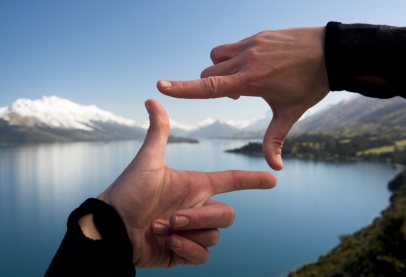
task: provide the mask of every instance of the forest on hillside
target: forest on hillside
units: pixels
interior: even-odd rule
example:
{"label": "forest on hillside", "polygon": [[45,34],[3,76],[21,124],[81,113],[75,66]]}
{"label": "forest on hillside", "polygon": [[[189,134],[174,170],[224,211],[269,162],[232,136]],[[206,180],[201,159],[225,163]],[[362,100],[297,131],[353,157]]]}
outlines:
{"label": "forest on hillside", "polygon": [[292,137],[286,139],[283,148],[283,155],[286,157],[291,157],[304,159],[323,160],[373,160],[389,162],[396,164],[406,164],[406,137],[402,136],[391,137],[372,135],[344,136],[329,134],[316,134],[303,134]]}
{"label": "forest on hillside", "polygon": [[[406,165],[406,136],[401,135],[395,136],[387,136],[386,132],[381,136],[375,135],[367,135],[367,134],[352,136],[346,136],[338,134],[309,133],[288,137],[284,142],[282,154],[284,158],[294,158],[316,160],[345,161],[352,160],[372,160]],[[262,150],[262,143],[250,142],[242,147],[235,149],[226,150],[226,152],[258,156],[263,155]]]}

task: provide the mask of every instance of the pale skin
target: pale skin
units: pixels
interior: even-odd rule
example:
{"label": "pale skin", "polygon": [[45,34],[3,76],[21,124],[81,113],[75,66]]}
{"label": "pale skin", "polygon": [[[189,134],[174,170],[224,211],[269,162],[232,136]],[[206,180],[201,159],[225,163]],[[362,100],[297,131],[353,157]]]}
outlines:
{"label": "pale skin", "polygon": [[[215,245],[219,239],[219,228],[229,227],[234,222],[234,212],[232,208],[210,198],[216,194],[247,189],[269,189],[275,186],[276,178],[270,172],[259,172],[232,170],[220,172],[202,172],[177,170],[167,167],[165,160],[165,150],[170,129],[168,116],[162,106],[156,100],[147,100],[145,105],[149,114],[150,124],[147,136],[141,148],[134,159],[123,172],[98,198],[116,209],[124,223],[133,247],[133,262],[136,268],[148,268],[161,267],[166,268],[181,264],[200,264],[206,262],[209,257],[209,247]],[[92,214],[80,218],[79,223],[85,235],[94,239],[102,239],[93,223]]]}
{"label": "pale skin", "polygon": [[328,94],[329,90],[328,76],[325,68],[324,49],[324,37],[325,27],[307,27],[281,30],[277,31],[265,31],[235,43],[223,45],[214,48],[211,53],[212,65],[201,72],[201,79],[188,81],[170,81],[162,80],[158,82],[157,87],[162,93],[173,97],[199,99],[226,97],[237,99],[241,96],[254,96],[263,98],[269,105],[273,112],[273,117],[264,137],[263,150],[266,161],[274,170],[282,170],[283,162],[281,157],[283,143],[292,126],[304,113],[308,109],[316,104]]}

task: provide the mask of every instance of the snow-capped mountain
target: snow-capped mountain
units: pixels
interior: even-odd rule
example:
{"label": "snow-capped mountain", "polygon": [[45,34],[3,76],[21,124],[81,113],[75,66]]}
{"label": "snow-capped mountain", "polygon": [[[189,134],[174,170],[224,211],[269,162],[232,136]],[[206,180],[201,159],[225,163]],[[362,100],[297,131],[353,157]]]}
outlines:
{"label": "snow-capped mountain", "polygon": [[222,121],[218,119],[208,118],[194,126],[185,125],[171,120],[171,134],[181,136],[203,138],[224,138],[239,139],[258,138],[262,138],[265,131],[269,124],[272,113],[270,112],[269,114],[256,119],[235,121],[235,120]]}
{"label": "snow-capped mountain", "polygon": [[[137,139],[143,139],[146,134],[146,127],[133,120],[121,117],[92,105],[83,105],[75,103],[67,99],[63,99],[56,96],[45,96],[38,100],[25,99],[18,99],[8,107],[0,108],[0,143],[44,142],[63,141],[83,141]],[[208,118],[194,126],[187,125],[171,120],[171,135],[169,141],[181,141],[196,142],[195,138],[261,138],[270,120],[261,119],[241,122],[230,121],[226,122],[211,118]]]}
{"label": "snow-capped mountain", "polygon": [[93,105],[87,106],[78,104],[71,101],[54,96],[49,96],[38,100],[22,99],[18,99],[9,107],[0,108],[0,142],[34,142],[89,140],[108,140],[131,139],[140,139],[145,137],[146,130],[142,128],[134,121],[117,116],[110,112],[102,110]]}
{"label": "snow-capped mountain", "polygon": [[188,137],[207,138],[231,138],[236,134],[240,132],[240,129],[238,129],[232,126],[225,123],[223,123],[219,121],[214,121],[212,124],[204,126],[196,130],[195,130],[188,134]]}
{"label": "snow-capped mountain", "polygon": [[78,104],[71,101],[54,96],[45,97],[39,100],[23,99],[19,99],[14,102],[10,108],[5,107],[0,110],[0,117],[8,121],[11,125],[30,126],[44,127],[66,129],[75,129],[87,131],[93,131],[99,128],[98,123],[106,123],[115,124],[132,127],[140,127],[135,121],[117,116],[110,112],[102,110],[93,105],[87,106]]}

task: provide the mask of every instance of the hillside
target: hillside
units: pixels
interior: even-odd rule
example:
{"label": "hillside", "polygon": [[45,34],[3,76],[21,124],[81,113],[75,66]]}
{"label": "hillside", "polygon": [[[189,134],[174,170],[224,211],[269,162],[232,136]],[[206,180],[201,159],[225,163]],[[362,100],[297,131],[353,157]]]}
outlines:
{"label": "hillside", "polygon": [[[404,137],[406,133],[406,100],[399,97],[388,99],[378,99],[370,98],[354,94],[352,98],[329,107],[299,121],[295,124],[289,134],[289,138],[300,134],[318,133],[351,136],[359,135],[357,136],[388,133],[388,135],[397,135],[400,131]],[[268,115],[266,117],[253,123],[245,128],[235,133],[228,136],[234,139],[255,139],[263,137],[268,126],[272,116]]]}
{"label": "hillside", "polygon": [[[363,97],[358,97],[339,104],[297,123],[285,141],[282,153],[284,157],[319,160],[376,160],[400,164],[406,164],[406,100],[402,98],[396,98],[381,100]],[[251,155],[258,155],[262,150],[262,145],[253,143],[238,149],[232,149],[226,151]]]}
{"label": "hillside", "polygon": [[358,97],[348,101],[344,102],[332,107],[328,110],[315,115],[299,122],[291,134],[286,139],[283,150],[285,156],[310,159],[333,160],[379,160],[395,163],[406,164],[406,100],[398,97],[384,100],[362,97]]}
{"label": "hillside", "polygon": [[361,96],[357,96],[348,100],[341,102],[302,120],[296,123],[290,132],[290,136],[306,133],[316,133],[345,134],[346,136],[357,135],[370,135],[384,132],[397,133],[399,132],[406,133],[406,100],[400,97],[396,97],[389,99],[378,99]]}

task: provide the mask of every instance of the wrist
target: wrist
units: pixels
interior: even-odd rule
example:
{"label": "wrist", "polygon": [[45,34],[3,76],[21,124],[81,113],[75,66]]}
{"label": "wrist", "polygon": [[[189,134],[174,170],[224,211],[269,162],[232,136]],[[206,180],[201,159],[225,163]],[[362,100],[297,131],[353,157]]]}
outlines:
{"label": "wrist", "polygon": [[90,214],[84,215],[84,216],[78,219],[78,223],[84,235],[89,238],[95,240],[101,240],[102,238],[101,234],[100,233],[95,224],[93,215],[92,213]]}
{"label": "wrist", "polygon": [[134,276],[135,270],[133,263],[133,256],[132,245],[127,233],[123,222],[115,209],[104,202],[94,198],[90,198],[85,201],[69,215],[67,226],[67,232],[63,241],[64,247],[68,249],[69,255],[73,255],[82,264],[89,264],[89,270],[96,270],[105,274],[94,274],[91,276]]}

